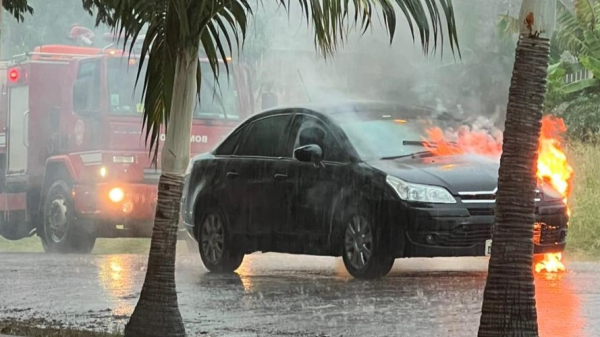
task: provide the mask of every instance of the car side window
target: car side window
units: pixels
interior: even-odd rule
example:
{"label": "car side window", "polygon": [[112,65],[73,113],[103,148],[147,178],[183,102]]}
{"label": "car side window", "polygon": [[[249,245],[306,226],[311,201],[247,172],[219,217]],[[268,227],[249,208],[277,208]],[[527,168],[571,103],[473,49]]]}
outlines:
{"label": "car side window", "polygon": [[301,114],[297,114],[298,126],[293,149],[306,145],[313,144],[319,145],[323,152],[323,157],[325,161],[340,162],[346,162],[350,160],[343,148],[335,137],[331,129],[323,122],[317,118],[312,116]]}
{"label": "car side window", "polygon": [[248,128],[243,140],[238,147],[236,155],[243,156],[270,157],[283,157],[287,156],[282,149],[282,145],[284,138],[284,132],[291,119],[291,114],[282,114],[266,117],[258,120],[252,123]]}
{"label": "car side window", "polygon": [[234,154],[235,150],[239,143],[242,135],[247,128],[248,127],[244,126],[235,131],[221,143],[215,152],[215,155],[222,156],[229,156]]}

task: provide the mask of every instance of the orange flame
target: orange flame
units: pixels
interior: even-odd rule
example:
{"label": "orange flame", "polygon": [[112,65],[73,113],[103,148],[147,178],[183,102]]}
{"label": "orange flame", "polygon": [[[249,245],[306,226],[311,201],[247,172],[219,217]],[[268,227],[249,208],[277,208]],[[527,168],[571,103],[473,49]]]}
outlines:
{"label": "orange flame", "polygon": [[[467,127],[461,127],[454,137],[450,134],[446,134],[438,127],[426,129],[429,140],[424,140],[424,146],[431,152],[437,155],[451,155],[469,153],[474,153],[495,156],[500,156],[502,149],[501,137],[497,135],[492,135],[485,131],[479,131],[471,130]],[[447,140],[455,138],[453,142]]]}
{"label": "orange flame", "polygon": [[[568,205],[568,198],[571,192],[572,185],[573,169],[568,162],[566,154],[562,146],[562,136],[567,129],[562,119],[551,116],[545,116],[542,120],[542,125],[538,148],[537,178],[543,183],[549,184],[564,197],[564,202]],[[437,155],[449,155],[473,153],[500,157],[502,150],[502,134],[498,131],[493,133],[483,130],[473,130],[465,125],[456,132],[450,128],[445,134],[440,128],[434,127],[426,130],[428,139],[423,142],[427,150]],[[544,260],[536,264],[535,269],[538,273],[544,270],[548,272],[554,272],[565,271],[565,266],[561,263],[562,253],[550,253],[544,255]],[[568,207],[567,211],[570,216],[570,211]]]}
{"label": "orange flame", "polygon": [[537,175],[540,180],[551,185],[553,188],[563,196],[566,204],[571,192],[573,169],[567,161],[567,157],[561,145],[561,135],[566,131],[566,127],[562,119],[550,116],[546,116],[542,121],[542,126],[538,149],[538,154]]}
{"label": "orange flame", "polygon": [[561,262],[562,258],[562,253],[549,253],[544,255],[544,259],[540,262],[535,265],[535,269],[536,273],[541,273],[539,272],[545,271],[551,273],[566,271],[565,265]]}
{"label": "orange flame", "polygon": [[[566,154],[562,146],[562,135],[566,131],[566,127],[562,119],[551,116],[545,116],[542,121],[542,125],[538,148],[537,176],[543,182],[549,184],[564,197],[564,201],[567,206],[567,214],[570,215],[570,210],[568,206],[568,201],[572,188],[572,180],[574,172],[573,168],[568,162]],[[567,270],[562,262],[562,253],[550,253],[545,255],[543,260],[535,265],[535,271],[538,273],[545,271],[551,273],[561,272]]]}

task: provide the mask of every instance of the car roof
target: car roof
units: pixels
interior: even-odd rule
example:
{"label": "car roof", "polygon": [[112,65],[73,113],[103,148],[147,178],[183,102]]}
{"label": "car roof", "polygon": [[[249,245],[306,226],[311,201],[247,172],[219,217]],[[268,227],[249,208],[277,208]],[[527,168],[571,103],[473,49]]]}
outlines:
{"label": "car roof", "polygon": [[390,114],[394,117],[410,119],[415,118],[424,118],[450,120],[459,121],[450,113],[441,111],[431,108],[414,105],[391,102],[373,101],[334,101],[336,102],[318,103],[310,103],[276,107],[257,114],[253,117],[259,118],[274,114],[280,113],[285,110],[304,110],[323,115],[337,121],[371,119],[370,115]]}

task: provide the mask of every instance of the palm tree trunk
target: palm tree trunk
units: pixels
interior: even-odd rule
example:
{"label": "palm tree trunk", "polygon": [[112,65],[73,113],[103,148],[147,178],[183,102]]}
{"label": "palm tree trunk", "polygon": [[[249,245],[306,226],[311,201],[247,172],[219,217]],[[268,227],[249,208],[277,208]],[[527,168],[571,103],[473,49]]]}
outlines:
{"label": "palm tree trunk", "polygon": [[534,283],[532,267],[533,249],[533,227],[535,220],[535,198],[538,138],[539,138],[549,56],[550,40],[522,34],[519,39],[509,96],[509,100],[505,125],[503,149],[499,171],[498,190],[496,200],[496,225],[494,230],[492,250],[482,308],[482,313],[478,336],[538,336],[538,331]]}
{"label": "palm tree trunk", "polygon": [[138,303],[125,329],[125,335],[133,337],[141,336],[148,337],[172,337],[185,336],[185,331],[178,305],[175,280],[175,262],[179,214],[185,170],[189,162],[191,122],[197,92],[196,73],[198,62],[198,51],[194,52],[183,52],[178,56],[173,96],[165,141],[161,158],[161,175],[158,187],[158,196],[156,212],[146,275]]}

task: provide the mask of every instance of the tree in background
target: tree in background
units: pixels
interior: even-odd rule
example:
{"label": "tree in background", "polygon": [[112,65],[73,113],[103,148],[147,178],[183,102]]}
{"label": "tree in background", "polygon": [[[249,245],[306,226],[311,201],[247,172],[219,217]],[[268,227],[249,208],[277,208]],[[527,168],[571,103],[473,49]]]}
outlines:
{"label": "tree in background", "polygon": [[[13,55],[31,52],[34,47],[46,44],[66,44],[73,43],[68,40],[69,29],[73,24],[77,24],[88,27],[93,27],[95,22],[91,16],[87,15],[85,10],[82,7],[70,0],[30,0],[26,3],[33,9],[35,15],[26,17],[5,17],[2,23],[2,59],[11,58]],[[3,0],[5,4],[7,0]]]}
{"label": "tree in background", "polygon": [[[2,0],[2,7],[0,10],[5,10],[9,12],[12,17],[18,21],[23,21],[26,13],[33,14],[33,8],[27,4],[27,0]],[[4,38],[3,26],[0,26],[0,47]],[[0,12],[0,16],[1,14],[3,19],[4,13]],[[0,51],[0,59],[2,54]]]}
{"label": "tree in background", "polygon": [[[594,1],[586,0],[577,0],[573,2],[558,1],[556,9],[558,15],[557,28],[551,39],[550,65],[548,69],[548,85],[545,102],[545,113],[550,113],[564,119],[570,137],[588,142],[594,142],[598,140],[600,133],[600,66],[600,32],[597,24],[600,16],[600,4]],[[519,29],[518,19],[509,15],[503,15],[499,25],[500,30],[506,38],[518,35]]]}
{"label": "tree in background", "polygon": [[546,101],[547,111],[563,118],[568,128],[569,135],[584,141],[597,141],[600,134],[600,64],[600,26],[598,26],[600,14],[600,5],[597,1],[585,0],[576,0],[572,9],[561,6],[557,7],[559,11],[558,28],[553,38],[556,49],[552,56],[552,64],[549,69],[549,87]]}
{"label": "tree in background", "polygon": [[24,21],[24,15],[28,13],[31,14],[33,13],[33,8],[29,5],[27,0],[2,0],[3,9],[9,12],[11,16],[20,21]]}
{"label": "tree in background", "polygon": [[[185,172],[189,162],[192,113],[200,87],[201,70],[198,59],[201,48],[206,55],[217,81],[220,61],[228,65],[227,57],[234,47],[240,46],[247,34],[248,22],[253,6],[246,0],[226,0],[204,1],[182,0],[83,0],[85,8],[95,11],[99,22],[106,23],[120,33],[124,43],[132,48],[138,38],[142,39],[140,68],[147,66],[146,77],[141,79],[144,89],[144,120],[148,144],[162,164],[158,190],[158,198],[147,271],[140,298],[125,330],[126,336],[184,336],[185,331],[178,307],[174,273],[179,209]],[[457,48],[452,5],[449,0],[426,0],[425,4],[412,0],[398,0],[394,3],[383,0],[355,1],[352,5],[345,1],[322,2],[318,0],[299,0],[302,13],[313,25],[316,48],[324,55],[331,55],[343,40],[350,24],[356,23],[361,30],[370,25],[374,8],[379,9],[392,39],[396,28],[397,19],[395,9],[399,7],[408,20],[410,31],[418,33],[424,52],[437,49],[443,28],[448,28],[451,49]],[[161,154],[158,158],[157,145],[162,124],[166,125],[166,137]],[[289,6],[288,1],[280,1],[282,6]]]}
{"label": "tree in background", "polygon": [[240,54],[241,61],[248,66],[251,80],[252,80],[253,98],[256,106],[261,106],[256,104],[261,98],[262,94],[269,93],[271,89],[268,84],[268,78],[261,71],[261,64],[272,43],[268,30],[267,23],[270,18],[265,9],[263,8],[255,13],[249,19],[247,36]]}

